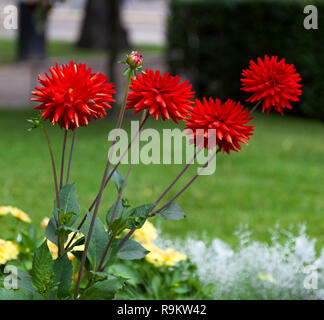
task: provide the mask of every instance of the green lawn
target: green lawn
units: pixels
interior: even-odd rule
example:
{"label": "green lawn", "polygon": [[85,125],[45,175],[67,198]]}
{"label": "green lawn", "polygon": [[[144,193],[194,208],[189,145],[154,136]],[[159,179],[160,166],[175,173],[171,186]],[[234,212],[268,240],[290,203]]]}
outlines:
{"label": "green lawn", "polygon": [[[268,117],[260,113],[255,120],[256,130],[250,145],[241,152],[218,157],[216,174],[209,176],[201,176],[183,196],[177,201],[187,214],[187,219],[178,222],[166,221],[161,222],[162,229],[173,236],[200,235],[205,233],[210,237],[218,237],[235,244],[234,230],[241,224],[248,224],[256,239],[270,239],[268,230],[279,223],[283,228],[306,221],[309,235],[319,238],[319,244],[324,245],[324,128],[323,123],[317,121],[274,115]],[[54,196],[52,177],[47,147],[40,130],[27,132],[28,123],[24,120],[32,114],[24,111],[2,111],[0,113],[0,205],[13,205],[19,207],[29,213],[37,225],[44,216],[51,214]],[[87,128],[79,129],[72,172],[72,181],[76,181],[81,205],[84,211],[97,193],[108,150],[107,133],[114,126],[115,121],[92,122]],[[126,194],[129,201],[135,205],[154,201],[183,166],[177,165],[136,165],[133,170]],[[61,147],[63,132],[57,128],[50,128],[49,133],[58,156]],[[105,194],[101,214],[105,213],[115,197],[115,192],[111,186]],[[150,121],[147,126],[159,128],[173,126],[170,122],[160,122]],[[193,175],[194,168],[184,176],[186,180]],[[181,183],[171,193],[171,197],[177,191]],[[125,164],[121,170],[124,174],[127,168]],[[154,223],[162,220],[154,217]]]}
{"label": "green lawn", "polygon": [[[58,58],[62,57],[70,59],[77,57],[81,58],[86,57],[101,58],[106,56],[106,50],[98,50],[84,49],[76,48],[74,44],[70,42],[62,41],[49,41],[47,50],[49,57],[53,57]],[[12,63],[16,61],[17,53],[17,43],[15,40],[7,39],[0,39],[0,64]],[[131,48],[134,50],[139,50],[142,54],[149,53],[161,52],[165,49],[161,46],[151,45],[139,45]]]}

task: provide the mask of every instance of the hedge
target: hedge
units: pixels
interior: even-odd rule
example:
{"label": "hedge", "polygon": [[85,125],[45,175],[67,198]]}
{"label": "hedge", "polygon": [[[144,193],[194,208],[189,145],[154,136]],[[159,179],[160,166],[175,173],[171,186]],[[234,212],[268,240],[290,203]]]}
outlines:
{"label": "hedge", "polygon": [[306,30],[303,25],[306,16],[303,12],[305,4],[311,4],[305,1],[273,0],[208,0],[202,1],[194,0],[171,0],[167,35],[168,39],[167,61],[171,72],[178,73],[185,73],[192,81],[197,91],[203,96],[216,96],[224,99],[229,97],[243,101],[247,98],[247,94],[240,91],[240,81],[242,69],[247,68],[250,60],[266,54],[286,58],[287,63],[293,63],[302,77],[303,95],[300,103],[294,105],[294,112],[324,120],[324,25],[324,1],[310,1],[318,7],[318,16],[319,28],[315,30]]}

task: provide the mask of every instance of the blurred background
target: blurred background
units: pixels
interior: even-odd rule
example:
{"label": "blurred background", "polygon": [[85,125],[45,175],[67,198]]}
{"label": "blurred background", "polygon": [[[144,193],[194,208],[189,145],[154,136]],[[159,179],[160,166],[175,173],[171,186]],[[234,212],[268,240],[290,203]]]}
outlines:
{"label": "blurred background", "polygon": [[[324,1],[310,1],[318,7],[319,30],[306,30],[303,25],[305,5],[311,2],[300,0],[67,0],[58,1],[42,0],[28,1],[0,0],[0,205],[16,206],[27,212],[37,224],[45,216],[50,216],[54,195],[47,147],[40,132],[27,132],[28,125],[26,121],[33,113],[30,92],[37,83],[37,74],[43,74],[53,63],[85,62],[95,70],[102,72],[115,82],[118,102],[126,80],[121,77],[122,67],[118,62],[131,50],[137,50],[144,55],[144,67],[171,72],[191,81],[198,96],[210,96],[236,99],[242,102],[248,97],[240,91],[240,76],[243,69],[248,67],[249,60],[267,55],[276,55],[294,65],[302,77],[303,93],[300,103],[294,105],[294,109],[283,117],[277,114],[265,115],[257,112],[254,122],[256,128],[251,143],[240,152],[218,157],[216,174],[202,177],[177,201],[188,215],[186,220],[175,223],[156,221],[164,231],[174,237],[190,235],[216,237],[235,243],[235,229],[247,225],[258,239],[266,240],[270,238],[269,230],[277,225],[287,229],[306,222],[308,232],[319,239],[319,245],[324,245],[324,142],[324,52],[323,48],[324,30],[320,27],[324,18]],[[87,208],[97,193],[106,158],[107,132],[115,125],[119,107],[117,103],[106,119],[79,130],[71,179],[76,182],[82,208]],[[134,204],[150,203],[156,199],[181,169],[181,165],[135,165],[125,196]],[[18,30],[6,30],[2,22],[8,15],[4,10],[9,4],[18,7]],[[63,138],[63,131],[48,127],[58,162]],[[101,214],[105,214],[116,196],[111,188],[106,192]],[[169,123],[151,121],[147,126],[161,129],[175,126]],[[183,185],[195,172],[194,166],[184,178]],[[170,194],[169,199],[181,188],[181,182]],[[123,127],[130,128],[127,118]],[[129,112],[126,117],[133,119]],[[121,171],[128,170],[126,165]]]}

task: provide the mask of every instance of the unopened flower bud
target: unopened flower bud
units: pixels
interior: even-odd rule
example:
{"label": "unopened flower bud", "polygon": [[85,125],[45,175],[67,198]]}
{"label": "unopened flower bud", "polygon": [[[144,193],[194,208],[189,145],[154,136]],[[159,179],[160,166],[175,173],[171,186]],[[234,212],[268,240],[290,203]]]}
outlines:
{"label": "unopened flower bud", "polygon": [[133,68],[137,68],[141,66],[142,66],[143,58],[143,56],[136,51],[133,51],[128,55],[127,60],[128,65]]}

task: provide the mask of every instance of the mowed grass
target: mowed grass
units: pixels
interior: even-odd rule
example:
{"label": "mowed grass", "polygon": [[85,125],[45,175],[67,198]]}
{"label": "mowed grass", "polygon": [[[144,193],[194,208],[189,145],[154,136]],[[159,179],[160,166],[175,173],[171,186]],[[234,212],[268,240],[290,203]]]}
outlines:
{"label": "mowed grass", "polygon": [[[47,46],[47,56],[50,57],[72,59],[76,57],[83,58],[87,57],[98,58],[102,59],[106,57],[108,51],[104,50],[95,50],[84,48],[77,48],[75,44],[71,42],[65,41],[59,41],[48,41]],[[9,39],[0,39],[0,64],[4,64],[13,63],[17,61],[17,47],[18,45],[17,40]],[[151,45],[144,44],[132,47],[133,50],[139,50],[142,54],[151,53],[159,53],[163,52],[165,48],[163,46]]]}
{"label": "mowed grass", "polygon": [[[217,237],[235,244],[236,239],[234,232],[239,226],[247,224],[257,240],[270,240],[269,229],[275,227],[278,222],[282,228],[306,222],[309,235],[319,238],[318,245],[324,245],[324,126],[322,122],[275,115],[267,116],[260,114],[254,119],[255,131],[249,146],[239,153],[234,152],[230,155],[218,155],[216,173],[209,176],[201,176],[177,201],[187,214],[187,218],[181,221],[164,221],[154,217],[153,222],[159,225],[165,233],[173,237],[198,236],[205,234],[210,238]],[[51,215],[54,197],[53,181],[47,146],[40,130],[27,132],[28,124],[25,120],[32,115],[30,111],[1,111],[0,118],[0,205],[14,205],[26,211],[38,226],[43,217]],[[115,126],[115,120],[105,120],[91,123],[88,127],[79,129],[72,169],[71,180],[76,182],[81,206],[84,213],[98,191],[105,164],[109,145],[106,134]],[[133,205],[153,202],[162,192],[181,169],[181,165],[142,165],[134,165],[125,195]],[[55,151],[58,166],[64,132],[56,127],[47,129]],[[116,197],[115,189],[111,186],[106,190],[100,212],[101,217],[105,214]],[[196,167],[192,167],[170,193],[169,198],[194,174]],[[146,126],[159,129],[176,126],[170,122],[159,122],[151,121]],[[128,165],[123,165],[121,171],[125,173]]]}

